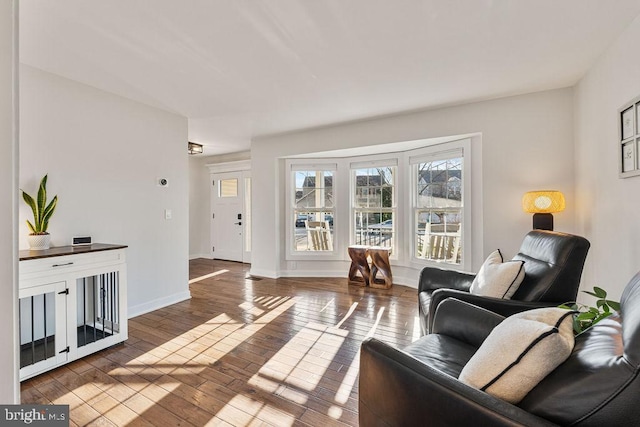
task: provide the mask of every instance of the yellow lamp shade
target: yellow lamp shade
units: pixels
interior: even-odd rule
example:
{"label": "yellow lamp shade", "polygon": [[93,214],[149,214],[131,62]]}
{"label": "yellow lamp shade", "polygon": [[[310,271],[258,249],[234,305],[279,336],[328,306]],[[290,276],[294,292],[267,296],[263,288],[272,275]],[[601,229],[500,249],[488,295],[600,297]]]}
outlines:
{"label": "yellow lamp shade", "polygon": [[522,201],[523,211],[530,213],[553,213],[563,211],[565,208],[565,199],[563,195],[560,191],[550,190],[542,190],[540,191],[531,191],[524,194]]}

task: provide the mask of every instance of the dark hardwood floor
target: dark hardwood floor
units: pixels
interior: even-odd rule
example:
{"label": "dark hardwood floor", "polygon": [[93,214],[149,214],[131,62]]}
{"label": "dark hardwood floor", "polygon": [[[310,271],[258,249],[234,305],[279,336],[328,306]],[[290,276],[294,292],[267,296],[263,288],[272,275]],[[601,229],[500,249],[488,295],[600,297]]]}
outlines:
{"label": "dark hardwood floor", "polygon": [[407,345],[418,335],[416,289],[394,285],[390,290],[366,289],[347,285],[347,279],[309,278],[247,279],[248,266],[237,263],[199,259],[190,262],[191,299],[129,320],[129,338],[125,343],[100,352],[23,382],[21,387],[22,403],[70,404],[71,425],[136,426],[202,426],[206,425],[241,426],[358,426],[357,405],[357,383],[360,344],[367,336],[373,336],[400,347]]}

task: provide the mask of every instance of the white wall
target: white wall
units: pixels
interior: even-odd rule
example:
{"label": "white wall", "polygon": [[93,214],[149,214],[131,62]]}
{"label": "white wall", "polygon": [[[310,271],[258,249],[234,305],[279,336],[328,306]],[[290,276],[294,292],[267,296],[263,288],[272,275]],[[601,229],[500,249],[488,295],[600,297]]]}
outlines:
{"label": "white wall", "polygon": [[209,173],[203,161],[204,157],[193,155],[189,159],[189,258],[210,258],[210,235],[209,224],[210,200]]}
{"label": "white wall", "polygon": [[0,346],[0,371],[4,379],[0,382],[0,403],[7,404],[19,403],[17,321],[17,246],[16,242],[17,208],[17,127],[18,119],[17,110],[14,106],[14,99],[17,103],[17,66],[18,2],[10,0],[0,0],[0,198],[4,201],[0,205],[0,277],[0,287],[3,296],[0,300],[0,321],[3,345]]}
{"label": "white wall", "polygon": [[640,177],[618,179],[618,109],[635,97],[640,96],[640,58],[637,54],[640,37],[640,17],[637,17],[579,83],[575,90],[575,126],[577,213],[577,228],[592,244],[589,257],[590,261],[583,280],[583,288],[590,289],[594,286],[604,287],[613,296],[617,298],[628,281],[640,268],[640,222],[638,218],[640,210]]}
{"label": "white wall", "polygon": [[207,165],[224,163],[250,159],[250,152],[245,151],[235,153],[212,156],[193,155],[189,159],[189,258],[212,258],[211,247],[210,221],[211,209],[211,183],[210,172]]}
{"label": "white wall", "polygon": [[[474,196],[473,241],[473,270],[477,270],[487,254],[499,247],[509,257],[516,252],[524,236],[531,228],[531,216],[521,211],[521,196],[528,190],[553,188],[563,191],[567,199],[567,210],[555,215],[556,230],[573,232],[575,211],[573,145],[573,91],[569,88],[427,111],[417,112],[253,140],[251,153],[254,182],[253,210],[254,214],[253,235],[252,274],[276,277],[291,267],[284,259],[284,178],[281,157],[314,152],[454,135],[482,133],[482,140],[479,157],[474,158],[482,163],[481,188],[474,188]],[[295,266],[303,274],[304,268],[347,276],[349,258],[345,255],[343,262],[316,262],[313,268],[300,262]],[[411,281],[407,285],[416,285],[418,270],[398,270],[398,275]],[[397,273],[394,267],[394,280]]]}
{"label": "white wall", "polygon": [[[50,196],[57,194],[59,198],[57,210],[51,220],[49,229],[54,246],[70,244],[72,236],[91,235],[94,242],[127,244],[128,282],[128,303],[131,316],[189,298],[188,282],[189,188],[186,118],[147,106],[22,64],[20,70],[21,107],[21,136],[20,187],[35,194],[40,178],[47,172],[49,176],[47,188]],[[24,203],[20,203],[20,248],[27,248],[25,220],[32,215]],[[169,187],[159,187],[156,180],[161,177],[168,179]],[[171,209],[173,220],[164,220],[164,209]]]}

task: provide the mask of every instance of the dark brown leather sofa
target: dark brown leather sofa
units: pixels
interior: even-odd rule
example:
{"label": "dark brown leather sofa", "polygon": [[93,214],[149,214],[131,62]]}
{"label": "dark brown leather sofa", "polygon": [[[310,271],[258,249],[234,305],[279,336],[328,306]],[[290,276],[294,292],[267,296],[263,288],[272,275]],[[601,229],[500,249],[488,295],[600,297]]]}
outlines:
{"label": "dark brown leather sofa", "polygon": [[585,238],[564,233],[540,230],[533,230],[526,235],[518,252],[512,260],[524,260],[525,277],[519,288],[510,300],[477,296],[469,293],[469,289],[476,275],[457,271],[428,267],[424,268],[420,275],[418,287],[420,321],[423,334],[430,330],[430,319],[441,301],[453,297],[487,309],[502,315],[506,316],[529,309],[547,306],[556,306],[563,303],[575,301],[583,268],[590,244]]}
{"label": "dark brown leather sofa", "polygon": [[376,339],[366,339],[361,348],[359,388],[359,414],[360,426],[547,426],[551,425],[574,426],[640,426],[640,272],[628,284],[622,296],[620,313],[602,321],[576,337],[575,347],[568,359],[545,378],[516,406],[508,403],[460,382],[457,378],[461,370],[502,316],[464,302],[450,298],[440,303],[433,322],[433,333],[424,336],[403,350],[396,349]]}

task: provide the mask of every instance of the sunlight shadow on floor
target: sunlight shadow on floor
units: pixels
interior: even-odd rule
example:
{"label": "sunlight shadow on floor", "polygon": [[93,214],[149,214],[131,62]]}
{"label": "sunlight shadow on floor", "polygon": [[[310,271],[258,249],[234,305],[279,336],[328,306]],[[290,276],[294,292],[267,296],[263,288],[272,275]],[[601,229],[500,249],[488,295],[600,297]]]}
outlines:
{"label": "sunlight shadow on floor", "polygon": [[224,269],[205,275],[189,280],[189,284],[195,283],[215,276],[229,272],[229,270]]}

